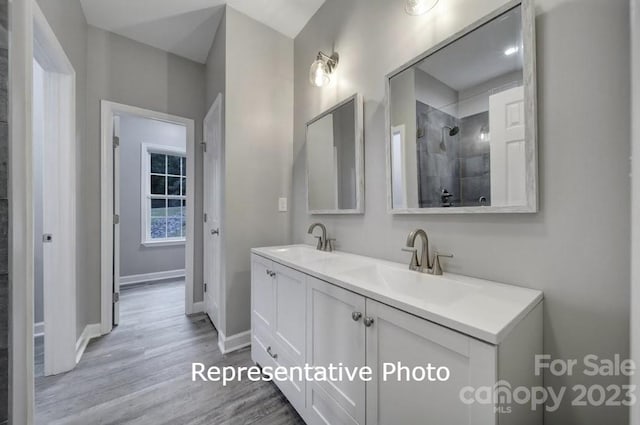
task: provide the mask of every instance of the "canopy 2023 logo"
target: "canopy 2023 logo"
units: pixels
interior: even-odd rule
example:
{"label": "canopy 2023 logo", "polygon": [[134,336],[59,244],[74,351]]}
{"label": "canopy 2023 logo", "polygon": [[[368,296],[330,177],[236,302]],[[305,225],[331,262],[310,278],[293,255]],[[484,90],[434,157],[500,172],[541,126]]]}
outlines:
{"label": "canopy 2023 logo", "polygon": [[[528,405],[533,411],[543,406],[547,412],[556,412],[564,402],[570,401],[572,406],[615,407],[634,405],[637,401],[635,386],[614,384],[608,385],[587,385],[579,384],[572,387],[561,387],[557,388],[537,386],[531,387],[522,386],[514,387],[508,381],[500,381],[491,386],[465,387],[460,391],[460,400],[467,405],[479,404],[484,405],[492,405],[498,413],[511,413],[514,405]],[[622,360],[619,355],[615,355],[613,359],[601,359],[595,355],[589,355],[584,357],[581,362],[576,359],[565,360],[553,359],[548,355],[538,355],[535,359],[535,376],[541,376],[545,370],[553,376],[572,376],[580,374],[586,377],[609,377],[632,376],[635,371],[635,363],[630,359]]]}

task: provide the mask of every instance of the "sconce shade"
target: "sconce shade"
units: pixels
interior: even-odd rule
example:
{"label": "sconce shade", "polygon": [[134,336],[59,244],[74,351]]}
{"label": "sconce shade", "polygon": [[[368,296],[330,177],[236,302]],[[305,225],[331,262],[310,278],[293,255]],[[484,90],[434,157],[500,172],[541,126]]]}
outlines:
{"label": "sconce shade", "polygon": [[319,59],[313,62],[311,66],[310,73],[310,80],[311,84],[317,87],[322,87],[330,83],[330,76],[327,68],[324,61]]}
{"label": "sconce shade", "polygon": [[334,53],[331,57],[321,52],[319,52],[316,60],[312,64],[310,70],[310,82],[313,86],[322,87],[330,83],[331,79],[331,75],[338,63],[339,57],[337,53]]}
{"label": "sconce shade", "polygon": [[407,0],[405,7],[405,11],[410,15],[416,16],[425,14],[435,7],[439,0]]}

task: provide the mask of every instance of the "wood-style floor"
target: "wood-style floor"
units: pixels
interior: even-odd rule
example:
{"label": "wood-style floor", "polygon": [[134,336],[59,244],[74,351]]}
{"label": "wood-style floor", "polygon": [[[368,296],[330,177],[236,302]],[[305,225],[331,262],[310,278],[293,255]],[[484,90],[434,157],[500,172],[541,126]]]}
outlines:
{"label": "wood-style floor", "polygon": [[203,314],[190,317],[184,315],[184,282],[173,282],[138,287],[121,291],[121,323],[111,334],[91,341],[75,370],[65,375],[36,378],[36,424],[64,424],[93,425],[101,424],[176,425],[261,424],[268,425],[305,424],[295,411],[272,383],[235,382],[225,388],[219,383],[191,382],[191,362],[222,366],[229,365],[252,366],[249,348],[223,356],[217,345],[217,331]]}

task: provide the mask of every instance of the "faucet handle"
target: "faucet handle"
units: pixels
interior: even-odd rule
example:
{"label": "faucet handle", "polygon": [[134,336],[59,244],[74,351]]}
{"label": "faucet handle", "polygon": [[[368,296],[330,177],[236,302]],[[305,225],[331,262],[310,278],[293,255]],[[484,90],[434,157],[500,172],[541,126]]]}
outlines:
{"label": "faucet handle", "polygon": [[334,242],[336,242],[336,239],[334,238],[328,238],[325,243],[325,251],[328,252],[333,252],[335,247],[334,246]]}
{"label": "faucet handle", "polygon": [[443,272],[440,261],[440,258],[451,258],[455,257],[451,254],[443,254],[436,252],[434,255],[433,265],[432,272],[433,275],[439,276],[443,275]]}
{"label": "faucet handle", "polygon": [[409,267],[410,270],[416,270],[419,268],[418,259],[417,255],[418,249],[413,247],[404,247],[403,246],[402,251],[412,253],[412,256],[411,261]]}

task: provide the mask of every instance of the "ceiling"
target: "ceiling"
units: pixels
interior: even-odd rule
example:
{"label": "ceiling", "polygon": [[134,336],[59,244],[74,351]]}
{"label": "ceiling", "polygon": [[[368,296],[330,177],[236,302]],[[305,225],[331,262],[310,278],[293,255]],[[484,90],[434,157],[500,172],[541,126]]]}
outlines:
{"label": "ceiling", "polygon": [[[519,71],[523,69],[521,10],[516,8],[474,31],[472,36],[466,36],[442,49],[427,58],[417,66],[456,91],[462,91],[477,86],[490,80],[512,72]],[[505,54],[506,49],[517,47],[518,52],[509,56]]]}
{"label": "ceiling", "polygon": [[83,10],[89,24],[103,29],[201,63],[205,62],[223,14],[225,4],[291,38],[295,38],[309,20],[326,0],[142,0],[81,0]]}

